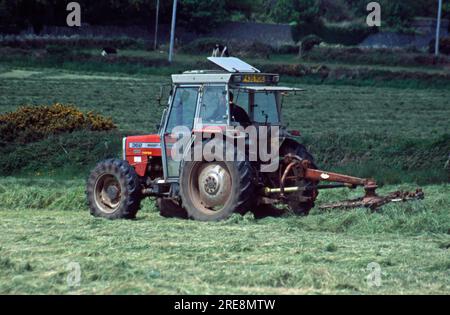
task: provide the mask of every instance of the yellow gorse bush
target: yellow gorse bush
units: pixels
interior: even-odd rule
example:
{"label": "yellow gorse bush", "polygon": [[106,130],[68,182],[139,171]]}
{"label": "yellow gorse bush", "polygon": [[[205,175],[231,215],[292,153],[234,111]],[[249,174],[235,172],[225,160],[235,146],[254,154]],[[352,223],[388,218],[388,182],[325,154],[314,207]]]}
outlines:
{"label": "yellow gorse bush", "polygon": [[116,128],[111,118],[106,118],[92,112],[84,113],[72,105],[66,105],[58,103],[50,106],[25,106],[21,107],[16,111],[0,115],[0,141],[4,143],[16,142],[21,143],[26,143],[42,139],[48,136],[67,132],[71,132],[79,130],[104,131],[112,130]]}

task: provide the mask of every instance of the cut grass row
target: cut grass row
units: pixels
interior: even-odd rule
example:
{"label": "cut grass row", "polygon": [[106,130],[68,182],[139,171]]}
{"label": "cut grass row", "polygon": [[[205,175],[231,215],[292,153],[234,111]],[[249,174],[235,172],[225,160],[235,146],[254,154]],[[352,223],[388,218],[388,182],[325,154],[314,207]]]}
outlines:
{"label": "cut grass row", "polygon": [[[291,221],[292,217],[282,218],[281,222],[295,222],[293,228],[309,231],[319,231],[324,232],[366,234],[389,233],[399,233],[413,235],[424,233],[450,234],[450,205],[449,184],[423,186],[426,197],[424,201],[405,203],[394,203],[384,207],[380,213],[374,214],[362,209],[351,211],[322,211],[317,208],[322,204],[346,199],[350,199],[363,195],[362,189],[353,190],[343,189],[321,192],[316,207],[310,216],[295,221]],[[0,199],[1,209],[13,211],[20,211],[24,209],[40,211],[40,210],[65,211],[87,211],[83,180],[38,179],[7,177],[0,180]],[[395,190],[413,190],[417,188],[413,183],[394,186],[384,186],[379,191],[382,195]],[[153,202],[146,202],[140,215],[154,210]],[[235,219],[241,220],[238,215]]]}
{"label": "cut grass row", "polygon": [[[448,294],[450,289],[449,274],[450,263],[448,249],[450,245],[448,185],[425,187],[427,199],[421,202],[386,206],[381,213],[372,214],[360,209],[344,212],[322,213],[315,211],[308,217],[269,218],[256,221],[251,214],[244,217],[237,215],[224,222],[208,223],[162,218],[156,213],[152,202],[147,201],[135,221],[111,221],[91,218],[84,206],[82,181],[32,181],[9,178],[1,180],[0,201],[0,239],[0,293],[69,294],[318,294],[393,294]],[[381,287],[368,286],[367,278],[373,270],[367,268],[371,262],[381,266]],[[81,268],[81,281],[78,287],[68,287],[67,279],[71,271],[69,263],[78,263]],[[328,201],[356,194],[336,191],[324,193],[320,198]]]}

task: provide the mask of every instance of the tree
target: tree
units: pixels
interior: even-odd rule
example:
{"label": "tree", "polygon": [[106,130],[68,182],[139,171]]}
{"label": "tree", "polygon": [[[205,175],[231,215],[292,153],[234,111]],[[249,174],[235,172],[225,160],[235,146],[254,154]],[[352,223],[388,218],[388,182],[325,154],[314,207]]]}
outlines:
{"label": "tree", "polygon": [[354,12],[350,8],[349,3],[345,0],[320,0],[319,6],[320,10],[319,14],[328,21],[338,22],[345,21],[353,20],[355,17]]}
{"label": "tree", "polygon": [[279,23],[289,23],[293,22],[302,23],[315,23],[319,18],[319,12],[320,8],[318,0],[280,0],[275,3],[270,13],[274,20]]}
{"label": "tree", "polygon": [[225,9],[228,16],[235,14],[239,14],[243,16],[248,20],[251,20],[254,16],[265,12],[264,4],[262,0],[225,0]]}
{"label": "tree", "polygon": [[322,20],[321,20],[319,15],[320,9],[320,0],[279,0],[270,8],[270,14],[274,20],[279,23],[289,23],[292,27],[292,33],[294,40],[299,41],[304,37],[311,34],[315,34],[318,35],[323,26]]}
{"label": "tree", "polygon": [[[156,7],[156,0],[98,0],[94,1],[90,0],[76,0],[80,3],[82,10],[82,21],[91,24],[118,25],[143,24],[147,25],[154,19]],[[11,25],[20,25],[21,28],[32,25],[37,31],[45,25],[57,25],[64,26],[66,23],[66,18],[67,14],[66,7],[69,1],[53,0],[0,0],[0,26]],[[171,10],[171,1],[161,1],[160,15],[161,23],[165,23],[170,22]]]}
{"label": "tree", "polygon": [[218,26],[225,18],[225,6],[223,0],[182,0],[180,3],[180,9],[178,17],[179,24],[185,26],[189,30],[201,33],[205,33]]}

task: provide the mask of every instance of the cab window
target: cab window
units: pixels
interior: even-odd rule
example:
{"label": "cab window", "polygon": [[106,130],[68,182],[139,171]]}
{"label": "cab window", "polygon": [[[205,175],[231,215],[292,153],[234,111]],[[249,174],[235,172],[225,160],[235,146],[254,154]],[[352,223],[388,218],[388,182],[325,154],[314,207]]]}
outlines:
{"label": "cab window", "polygon": [[174,128],[178,126],[185,126],[192,130],[196,108],[198,96],[198,87],[180,87],[182,88],[177,88],[174,97],[172,104],[172,107],[166,130],[167,133],[171,133]]}
{"label": "cab window", "polygon": [[264,123],[275,124],[280,122],[278,110],[277,108],[276,95],[274,92],[263,92],[261,93],[255,93],[254,106],[254,121],[258,123]]}
{"label": "cab window", "polygon": [[236,90],[232,90],[232,92],[234,95],[234,103],[239,106],[246,111],[247,115],[249,112],[249,93],[246,91],[235,89]]}
{"label": "cab window", "polygon": [[226,124],[228,116],[228,101],[227,92],[225,86],[205,86],[201,103],[200,110],[200,117],[203,123],[210,124]]}

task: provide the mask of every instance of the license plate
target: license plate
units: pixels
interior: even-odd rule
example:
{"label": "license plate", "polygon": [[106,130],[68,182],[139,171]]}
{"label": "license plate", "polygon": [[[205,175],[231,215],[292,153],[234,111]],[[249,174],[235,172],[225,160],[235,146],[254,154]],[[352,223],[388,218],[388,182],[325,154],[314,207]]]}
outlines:
{"label": "license plate", "polygon": [[265,83],[265,76],[253,75],[245,75],[243,78],[243,83]]}

